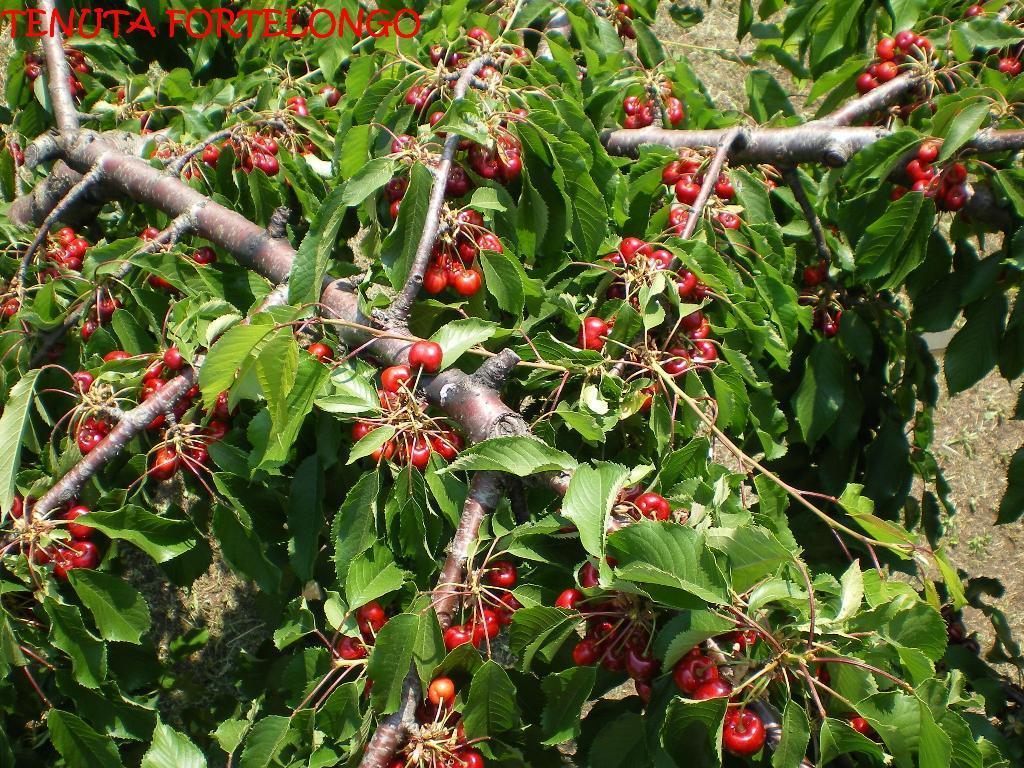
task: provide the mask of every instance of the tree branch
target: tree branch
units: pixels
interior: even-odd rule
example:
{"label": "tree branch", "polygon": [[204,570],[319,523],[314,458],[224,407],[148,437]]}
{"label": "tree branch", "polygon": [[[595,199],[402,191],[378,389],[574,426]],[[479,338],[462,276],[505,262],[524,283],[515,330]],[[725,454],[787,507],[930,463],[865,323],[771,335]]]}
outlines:
{"label": "tree branch", "polygon": [[55,17],[56,13],[54,0],[38,0],[38,6],[44,15],[42,25],[44,29],[54,28],[54,36],[43,36],[41,43],[46,61],[46,77],[49,96],[54,115],[58,128],[62,133],[73,134],[79,130],[79,120],[78,113],[70,87],[72,73],[63,49],[63,43]]}
{"label": "tree branch", "polygon": [[359,768],[387,768],[395,755],[404,743],[409,729],[415,722],[415,712],[420,696],[420,683],[415,664],[413,664],[403,683],[400,708],[380,722],[366,748]]}
{"label": "tree branch", "polygon": [[34,504],[27,514],[42,518],[65,503],[76,497],[87,481],[97,473],[125,447],[129,441],[142,432],[156,417],[173,409],[194,384],[196,376],[194,368],[188,368],[168,382],[152,396],[127,413],[91,452],[87,454]]}
{"label": "tree branch", "polygon": [[804,215],[811,229],[816,245],[819,258],[828,262],[832,257],[826,241],[822,225],[817,213],[807,195],[798,171],[795,167],[786,167],[781,170],[784,179],[790,188]]}
{"label": "tree branch", "polygon": [[811,121],[811,125],[849,126],[864,119],[877,112],[881,112],[898,103],[909,93],[921,87],[927,78],[919,73],[904,73],[886,83],[882,84],[865,94],[848,102],[833,112],[817,120]]}
{"label": "tree branch", "polygon": [[[439,227],[441,210],[444,202],[448,176],[454,156],[462,137],[453,132],[446,137],[434,179],[424,226],[405,285],[385,314],[386,324],[392,328],[406,328],[413,305],[421,289]],[[459,77],[454,90],[453,103],[462,100],[468,91],[472,80],[485,65],[492,63],[490,57],[483,56],[470,62]]]}

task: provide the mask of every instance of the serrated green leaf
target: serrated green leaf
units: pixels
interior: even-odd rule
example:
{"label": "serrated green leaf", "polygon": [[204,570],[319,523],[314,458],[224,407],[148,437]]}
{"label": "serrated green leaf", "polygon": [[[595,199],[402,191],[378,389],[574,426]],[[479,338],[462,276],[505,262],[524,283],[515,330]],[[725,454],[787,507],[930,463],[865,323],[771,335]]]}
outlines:
{"label": "serrated green leaf", "polygon": [[107,640],[138,644],[150,626],[150,615],[148,606],[141,594],[122,579],[102,572],[86,569],[74,569],[68,572],[68,580],[83,604],[90,612],[102,637]]}
{"label": "serrated green leaf", "polygon": [[122,768],[123,764],[115,744],[112,739],[95,731],[84,721],[74,714],[54,708],[48,712],[46,720],[48,730],[54,746],[62,756],[68,768]]}
{"label": "serrated green leaf", "polygon": [[453,472],[471,470],[486,470],[503,471],[522,478],[539,472],[563,470],[570,471],[576,467],[576,461],[566,453],[559,451],[532,437],[509,436],[489,439],[466,448],[443,472]]}
{"label": "serrated green leaf", "polygon": [[16,477],[20,464],[22,437],[29,420],[36,382],[41,371],[34,370],[28,372],[13,385],[0,417],[0,509],[5,517],[11,510],[16,492]]}

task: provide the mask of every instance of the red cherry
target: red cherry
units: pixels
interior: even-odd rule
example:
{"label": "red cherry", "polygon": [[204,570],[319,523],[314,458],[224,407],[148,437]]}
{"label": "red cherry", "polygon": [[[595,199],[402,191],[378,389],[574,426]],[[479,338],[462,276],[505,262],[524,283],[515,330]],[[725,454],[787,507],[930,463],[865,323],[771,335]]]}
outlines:
{"label": "red cherry", "polygon": [[491,251],[502,253],[504,249],[499,238],[491,232],[485,232],[477,237],[476,244],[480,250]]}
{"label": "red cherry", "polygon": [[319,92],[323,96],[328,107],[335,107],[341,99],[341,93],[338,89],[331,85],[324,85]]}
{"label": "red cherry", "polygon": [[493,38],[489,32],[481,27],[477,26],[474,26],[467,31],[467,38],[471,41],[471,45],[475,44],[483,46],[489,45],[493,42]]}
{"label": "red cherry", "polygon": [[152,226],[147,226],[142,231],[139,236],[142,240],[150,241],[155,240],[160,234],[160,230]]}
{"label": "red cherry", "polygon": [[307,352],[318,361],[322,363],[331,360],[333,353],[332,347],[320,342],[312,343],[307,349]]}
{"label": "red cherry", "polygon": [[735,191],[731,182],[725,174],[721,174],[718,179],[714,187],[715,194],[721,199],[730,200],[735,196]]}
{"label": "red cherry", "polygon": [[627,674],[634,680],[643,681],[650,681],[657,673],[660,665],[657,659],[653,658],[649,653],[632,648],[627,648],[625,656],[625,666]]}
{"label": "red cherry", "polygon": [[900,48],[903,52],[909,52],[913,46],[917,37],[913,31],[909,30],[903,30],[896,35],[894,40],[896,47]]}
{"label": "red cherry", "polygon": [[951,185],[965,182],[967,178],[967,171],[965,166],[961,163],[957,162],[952,164],[947,168],[943,177],[946,182]]}
{"label": "red cherry", "polygon": [[859,93],[865,94],[878,87],[879,83],[874,76],[869,73],[865,72],[858,77],[856,81],[856,87]]}
{"label": "red cherry", "polygon": [[454,625],[445,630],[443,637],[445,647],[450,651],[461,645],[471,643],[473,638],[473,632],[464,625]]}
{"label": "red cherry", "polygon": [[88,427],[82,427],[77,431],[76,440],[79,449],[82,454],[87,454],[93,450],[102,440],[104,435],[95,430]]}
{"label": "red cherry", "polygon": [[696,363],[709,363],[718,359],[718,353],[717,348],[712,341],[705,340],[695,342],[695,352],[692,356],[692,360]]}
{"label": "red cherry", "polygon": [[156,453],[149,471],[149,476],[157,480],[166,480],[175,474],[180,464],[180,458],[177,452],[173,447],[160,447]]}
{"label": "red cherry", "polygon": [[892,60],[895,56],[895,41],[891,38],[883,38],[876,44],[876,54],[878,58],[884,61]]}
{"label": "red cherry", "polygon": [[584,639],[577,643],[572,652],[572,656],[574,663],[578,666],[589,666],[595,664],[601,656],[600,652],[594,641],[589,639]]}
{"label": "red cherry", "polygon": [[66,258],[72,258],[83,259],[89,247],[88,242],[83,238],[79,237],[75,237],[72,241],[67,244],[65,248],[65,254]]}
{"label": "red cherry", "polygon": [[679,202],[688,205],[692,205],[696,200],[700,193],[701,186],[696,182],[691,174],[683,174],[676,184],[674,189],[676,198]]}
{"label": "red cherry", "polygon": [[516,566],[512,563],[504,561],[498,561],[491,564],[486,574],[486,580],[490,585],[501,588],[510,589],[516,585],[517,581],[518,575]]}
{"label": "red cherry", "polygon": [[861,734],[870,737],[874,735],[874,730],[865,718],[858,716],[854,716],[849,719],[849,724],[851,728]]}
{"label": "red cherry", "polygon": [[94,381],[94,377],[88,371],[77,371],[72,376],[77,390],[83,394],[89,391]]}
{"label": "red cherry", "polygon": [[605,337],[608,333],[610,328],[607,322],[600,318],[595,316],[585,317],[578,333],[577,344],[580,348],[589,350],[598,351],[602,350],[605,344]]}
{"label": "red cherry", "polygon": [[368,650],[361,638],[346,635],[341,637],[337,645],[337,651],[340,657],[345,660],[356,660],[368,657]]}
{"label": "red cherry", "polygon": [[455,699],[456,690],[454,682],[449,677],[440,677],[431,681],[428,687],[427,695],[428,701],[436,706],[444,705],[449,706],[453,704]]}
{"label": "red cherry", "polygon": [[938,157],[940,146],[938,142],[930,141],[926,141],[918,148],[917,157],[920,163],[926,165],[934,162]]}
{"label": "red cherry", "polygon": [[164,353],[162,357],[163,363],[169,370],[176,371],[180,370],[185,366],[185,361],[179,349],[175,346],[170,346]]}
{"label": "red cherry", "polygon": [[452,285],[456,292],[463,296],[471,296],[478,292],[481,286],[482,282],[480,274],[472,270],[464,269],[455,275]]}
{"label": "red cherry", "polygon": [[671,507],[668,501],[664,497],[657,493],[651,492],[647,492],[637,498],[634,503],[643,515],[658,520],[668,520],[671,515]]}
{"label": "red cherry", "polygon": [[581,567],[578,577],[580,585],[584,588],[592,588],[597,586],[599,582],[599,573],[596,567],[592,563],[588,562]]}
{"label": "red cherry", "polygon": [[739,217],[732,213],[727,211],[723,211],[718,214],[717,218],[720,224],[726,229],[730,229],[735,230],[739,228],[741,223]]}
{"label": "red cherry", "polygon": [[463,748],[454,753],[455,763],[455,768],[484,768],[485,764],[484,758],[481,752],[472,748]]}
{"label": "red cherry", "polygon": [[673,161],[664,167],[661,178],[664,185],[674,187],[682,176],[681,161]]}
{"label": "red cherry", "polygon": [[221,153],[220,149],[213,144],[209,144],[204,149],[201,158],[203,163],[210,167],[216,167],[218,161]]}
{"label": "red cherry", "polygon": [[408,365],[396,365],[384,369],[381,374],[381,385],[385,392],[397,393],[402,385],[412,380],[412,374]]}
{"label": "red cherry", "polygon": [[62,244],[66,246],[76,239],[77,235],[74,229],[70,227],[62,227],[56,234],[57,240]]}
{"label": "red cherry", "polygon": [[255,153],[253,157],[254,166],[262,171],[268,176],[275,176],[279,171],[279,162],[277,158],[271,154],[267,153]]}
{"label": "red cherry", "polygon": [[729,696],[732,692],[733,688],[729,683],[720,678],[715,678],[701,684],[692,695],[692,698],[696,700],[703,700]]}
{"label": "red cherry", "polygon": [[574,588],[570,588],[563,591],[556,600],[555,605],[557,607],[569,610],[576,610],[579,602],[584,599],[583,593]]}
{"label": "red cherry", "polygon": [[678,376],[686,372],[690,365],[691,359],[688,349],[679,347],[668,349],[666,353],[670,356],[662,365],[665,372],[674,377]]}
{"label": "red cherry", "polygon": [[633,261],[634,257],[648,247],[647,243],[635,237],[627,237],[620,242],[619,251],[627,263]]}
{"label": "red cherry", "polygon": [[379,602],[375,601],[371,601],[357,609],[356,613],[357,623],[364,636],[371,636],[380,631],[383,626],[387,623],[388,618],[383,608]]}
{"label": "red cherry", "polygon": [[944,192],[942,198],[943,206],[946,210],[954,212],[961,210],[967,202],[968,196],[966,188],[961,183],[947,188]]}
{"label": "red cherry", "polygon": [[433,267],[427,270],[424,276],[423,288],[430,294],[435,295],[443,291],[447,286],[448,281],[444,270]]}
{"label": "red cherry", "polygon": [[480,620],[477,620],[472,626],[474,644],[478,645],[482,643],[485,637],[489,639],[495,638],[500,632],[501,625],[497,613],[493,610],[485,607],[480,613]]}
{"label": "red cherry", "polygon": [[417,368],[421,368],[427,373],[435,373],[440,367],[443,357],[443,351],[440,345],[435,342],[429,341],[418,341],[413,344],[409,351],[408,358],[410,367]]}
{"label": "red cherry", "polygon": [[461,437],[456,433],[450,430],[444,430],[431,439],[433,450],[439,454],[448,461],[451,461],[463,447],[463,442]]}
{"label": "red cherry", "polygon": [[83,505],[77,505],[72,507],[62,516],[64,520],[68,521],[67,529],[72,536],[77,539],[86,539],[91,538],[95,531],[92,527],[82,524],[74,522],[77,518],[90,512],[89,508]]}
{"label": "red cherry", "polygon": [[1021,73],[1022,69],[1022,62],[1017,58],[1007,57],[999,58],[998,66],[998,70],[1002,73],[1015,76]]}
{"label": "red cherry", "polygon": [[430,441],[421,437],[416,437],[413,441],[408,450],[409,454],[409,463],[416,468],[422,470],[427,466],[432,450]]}
{"label": "red cherry", "polygon": [[668,96],[665,102],[666,115],[670,124],[674,126],[680,125],[685,120],[685,108],[683,102],[679,99],[673,96]]}
{"label": "red cherry", "polygon": [[673,670],[673,679],[677,687],[686,694],[693,694],[702,684],[719,678],[719,672],[717,667],[710,658],[698,653],[698,655],[687,656],[677,662]]}
{"label": "red cherry", "polygon": [[895,62],[891,61],[884,61],[877,65],[875,76],[880,83],[888,82],[898,76],[899,70]]}
{"label": "red cherry", "polygon": [[195,250],[192,256],[192,260],[197,264],[202,265],[207,265],[216,262],[216,252],[210,246],[203,246]]}
{"label": "red cherry", "polygon": [[763,748],[766,734],[762,720],[756,713],[745,708],[735,710],[729,710],[725,716],[723,735],[723,746],[729,752],[738,756],[749,756],[755,754]]}

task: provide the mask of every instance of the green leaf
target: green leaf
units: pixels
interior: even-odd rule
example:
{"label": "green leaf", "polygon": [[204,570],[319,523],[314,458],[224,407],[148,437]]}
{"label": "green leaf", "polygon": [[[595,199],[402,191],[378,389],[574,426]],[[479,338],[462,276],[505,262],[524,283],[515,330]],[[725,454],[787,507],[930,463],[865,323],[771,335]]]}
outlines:
{"label": "green leaf", "polygon": [[944,139],[937,161],[941,163],[954,156],[965,143],[975,136],[988,116],[991,105],[989,98],[979,96],[972,104],[963,99],[950,102],[939,109],[932,120],[932,135]]}
{"label": "green leaf", "polygon": [[239,761],[239,768],[268,768],[275,763],[278,756],[284,747],[292,724],[291,718],[280,716],[267,716],[256,722],[245,741],[245,746]]}
{"label": "green leaf", "polygon": [[877,760],[882,760],[883,750],[877,743],[866,736],[854,730],[847,722],[832,718],[826,718],[822,724],[820,731],[821,762],[826,765],[839,756],[856,752],[866,754]]}
{"label": "green leaf", "polygon": [[199,535],[192,523],[188,521],[171,520],[154,514],[139,507],[128,505],[116,511],[97,511],[82,517],[81,521],[112,538],[127,541],[139,547],[158,563],[166,562],[194,548]]}
{"label": "green leaf", "polygon": [[614,532],[608,539],[608,548],[618,560],[615,572],[616,577],[643,585],[654,598],[679,608],[698,608],[703,600],[716,605],[729,603],[725,579],[706,544],[705,537],[692,528],[669,522],[642,521]]}
{"label": "green leaf", "polygon": [[675,699],[669,703],[661,730],[661,738],[665,748],[674,759],[677,765],[698,768],[718,768],[721,764],[721,751],[723,722],[728,700],[724,698],[716,698],[698,702]]}
{"label": "green leaf", "polygon": [[337,576],[343,583],[347,578],[350,565],[356,557],[370,548],[377,539],[376,528],[376,501],[379,491],[379,477],[377,471],[370,471],[363,475],[347,493],[332,525],[332,538],[335,548],[334,559]]}
{"label": "green leaf", "polygon": [[493,336],[497,328],[496,324],[475,318],[466,318],[447,323],[443,326],[432,336],[431,340],[439,344],[443,351],[443,358],[440,370],[444,370],[456,362],[468,349],[485,341]]}
{"label": "green leaf", "polygon": [[345,183],[340,196],[339,205],[349,207],[359,204],[383,187],[394,175],[397,168],[397,163],[394,159],[386,157],[379,157],[370,160],[354,175]]}
{"label": "green leaf", "polygon": [[107,652],[106,645],[89,633],[85,626],[78,607],[63,604],[46,597],[42,602],[42,606],[50,618],[50,638],[53,645],[71,657],[73,672],[78,683],[90,689],[98,689],[106,676],[107,668]]}
{"label": "green leaf", "polygon": [[68,580],[85,607],[91,612],[101,636],[107,640],[138,644],[150,626],[149,608],[142,595],[122,579],[100,571],[85,569],[74,569],[68,572]]}
{"label": "green leaf", "polygon": [[401,614],[391,618],[378,633],[367,667],[368,678],[373,681],[371,696],[374,710],[382,714],[388,714],[397,710],[401,702],[401,693],[405,677],[409,674],[415,651],[419,629],[419,616],[412,614]]}
{"label": "green leaf", "polygon": [[629,477],[629,470],[623,466],[600,462],[595,467],[580,465],[574,472],[567,489],[562,508],[562,514],[573,522],[579,530],[582,545],[587,552],[598,557],[603,557],[607,518],[614,502]]}
{"label": "green leaf", "polygon": [[264,551],[265,543],[249,523],[240,517],[238,511],[219,504],[214,512],[212,529],[220,544],[225,561],[237,572],[253,579],[265,592],[275,593],[279,586],[282,574],[279,568],[270,561]]}
{"label": "green leaf", "polygon": [[55,748],[62,756],[68,768],[123,768],[123,763],[112,739],[95,731],[84,721],[72,713],[56,709],[49,711],[46,717],[47,728]]}
{"label": "green leaf", "polygon": [[288,279],[288,301],[292,304],[304,304],[316,301],[320,296],[323,278],[327,271],[340,227],[348,208],[344,200],[347,190],[347,185],[335,187],[323,203],[310,227],[309,231],[297,250]]}
{"label": "green leaf", "polygon": [[345,586],[345,592],[350,606],[359,607],[386,594],[400,589],[404,580],[404,573],[397,566],[391,553],[384,547],[378,546],[355,557],[349,566]]}
{"label": "green leaf", "polygon": [[687,653],[699,644],[710,638],[724,633],[735,628],[735,623],[718,615],[707,609],[702,610],[684,611],[670,619],[660,630],[655,639],[654,650],[655,655],[662,660],[664,669],[670,668]]}
{"label": "green leaf", "polygon": [[507,252],[480,251],[479,257],[484,276],[484,284],[488,291],[495,299],[499,308],[514,315],[519,315],[523,310],[525,299],[524,280],[525,274],[520,263]]}
{"label": "green leaf", "polygon": [[892,272],[896,263],[903,255],[903,248],[909,241],[909,236],[924,208],[925,198],[923,194],[909,193],[889,204],[881,218],[872,223],[858,241],[854,256],[858,279],[865,280],[886,276]]}
{"label": "green leaf", "polygon": [[353,446],[346,464],[350,465],[362,458],[369,456],[379,449],[393,437],[396,433],[395,427],[388,425],[384,425],[376,428],[364,436]]}
{"label": "green leaf", "polygon": [[519,716],[516,704],[516,689],[504,668],[492,660],[488,660],[473,674],[468,700],[463,710],[463,715],[467,736],[471,738],[492,736],[511,729],[518,722]]}
{"label": "green leaf", "polygon": [[142,760],[141,768],[206,768],[207,764],[206,760],[202,753],[188,737],[159,721],[154,731],[152,743]]}
{"label": "green leaf", "polygon": [[199,372],[199,383],[204,399],[208,405],[212,405],[220,393],[230,388],[233,384],[237,373],[256,347],[266,336],[274,331],[274,326],[260,323],[253,323],[246,325],[237,325],[229,329],[210,349]]}
{"label": "green leaf", "polygon": [[810,443],[817,442],[834,423],[843,405],[847,373],[845,364],[835,345],[826,341],[820,341],[815,345],[807,359],[803,378],[793,402],[795,416],[805,439]]}
{"label": "green leaf", "polygon": [[986,376],[996,364],[1007,313],[1007,301],[1005,295],[1000,292],[973,303],[965,309],[964,314],[966,321],[950,341],[946,349],[943,368],[950,396],[966,390]]}
{"label": "green leaf", "polygon": [[501,471],[521,477],[547,471],[574,470],[577,462],[568,454],[550,447],[536,438],[521,436],[509,436],[488,439],[475,444],[466,449],[446,468],[441,472],[454,472],[470,470],[488,470]]}
{"label": "green leaf", "polygon": [[288,509],[289,549],[290,562],[298,577],[305,581],[312,579],[320,548],[320,535],[324,525],[323,501],[325,492],[323,469],[317,455],[311,455],[302,461],[296,469],[292,483]]}
{"label": "green leaf", "polygon": [[783,715],[781,739],[772,756],[772,768],[798,768],[805,757],[810,736],[810,732],[808,720],[803,708],[794,701],[790,700],[786,704]]}
{"label": "green leaf", "polygon": [[565,640],[574,634],[580,617],[577,613],[553,607],[541,605],[520,609],[514,612],[509,634],[509,645],[511,650],[520,657],[521,668],[525,671],[529,669],[534,658],[539,655],[545,661],[551,661]]}
{"label": "green leaf", "polygon": [[758,69],[748,74],[746,80],[746,88],[750,115],[758,122],[766,122],[779,113],[788,116],[794,115],[795,111],[786,92],[774,77],[767,71]]}
{"label": "green leaf", "polygon": [[708,545],[726,554],[734,591],[743,593],[763,578],[775,572],[782,563],[791,561],[794,555],[767,530],[758,526],[745,526],[736,529],[715,528],[708,530]]}
{"label": "green leaf", "polygon": [[20,463],[22,438],[29,421],[36,382],[41,371],[37,369],[28,372],[17,381],[11,389],[0,416],[0,511],[4,516],[11,511],[16,491],[16,478]]}
{"label": "green leaf", "polygon": [[601,729],[591,745],[585,765],[589,768],[636,768],[652,765],[646,741],[643,718],[637,713],[626,712],[610,722]]}
{"label": "green leaf", "polygon": [[328,385],[314,401],[317,407],[329,413],[344,414],[359,414],[376,411],[380,406],[379,397],[370,377],[358,371],[350,365],[338,365],[333,368]]}
{"label": "green leaf", "polygon": [[573,668],[545,676],[541,681],[541,686],[545,696],[545,703],[541,718],[541,725],[545,744],[552,745],[560,744],[579,736],[582,716],[582,708],[589,699],[596,681],[596,667],[585,666]]}

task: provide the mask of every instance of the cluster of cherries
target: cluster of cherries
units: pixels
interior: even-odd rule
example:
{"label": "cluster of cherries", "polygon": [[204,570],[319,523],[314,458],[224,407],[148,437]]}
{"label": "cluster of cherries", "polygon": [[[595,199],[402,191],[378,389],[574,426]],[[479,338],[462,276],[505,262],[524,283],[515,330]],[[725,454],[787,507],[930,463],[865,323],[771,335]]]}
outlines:
{"label": "cluster of cherries", "polygon": [[80,334],[83,341],[88,341],[95,332],[104,324],[110,320],[115,312],[122,307],[122,303],[119,299],[108,293],[104,293],[95,305],[95,316],[89,316],[83,322],[80,330]]}
{"label": "cluster of cherries", "polygon": [[46,259],[54,263],[61,268],[74,271],[80,271],[82,267],[84,258],[90,245],[88,241],[77,233],[73,228],[67,226],[58,230],[56,235],[48,237],[46,249]]}
{"label": "cluster of cherries", "polygon": [[611,22],[615,25],[618,36],[623,39],[636,39],[636,33],[632,21],[635,17],[635,13],[630,5],[623,3],[619,3],[609,12],[608,17]]}
{"label": "cluster of cherries", "polygon": [[826,338],[833,338],[838,334],[843,311],[842,307],[835,304],[834,298],[834,292],[824,287],[829,278],[829,265],[825,259],[821,259],[816,264],[805,267],[802,273],[803,288],[798,301],[804,305],[814,305],[813,326],[818,331]]}
{"label": "cluster of cherries", "polygon": [[[563,591],[556,600],[555,607],[579,612],[584,619],[586,627],[583,639],[577,642],[572,651],[573,662],[579,666],[601,665],[610,672],[625,672],[635,683],[637,692],[645,703],[649,700],[653,679],[660,673],[660,663],[649,651],[654,615],[650,602],[635,595],[616,592],[604,593],[596,597],[588,597],[579,589],[571,588]],[[598,587],[599,577],[597,568],[587,561],[578,572],[579,585],[586,590]],[[614,559],[609,558],[609,563],[614,564]]]}
{"label": "cluster of cherries", "polygon": [[482,215],[474,209],[464,209],[455,214],[454,220],[446,233],[436,240],[432,248],[430,263],[425,273],[423,286],[427,293],[435,295],[450,287],[461,296],[469,297],[477,293],[482,286],[482,275],[472,267],[480,251],[503,252],[503,246],[498,236],[485,228]]}
{"label": "cluster of cherries", "polygon": [[[84,86],[77,75],[82,74],[89,74],[93,71],[84,53],[74,48],[66,47],[65,54],[72,72],[69,76],[68,81],[75,99],[82,99],[86,93]],[[24,75],[29,82],[33,82],[40,76],[46,61],[42,55],[34,52],[25,53]]]}
{"label": "cluster of cherries", "polygon": [[[224,438],[231,428],[231,421],[236,411],[229,408],[227,391],[218,395],[212,414],[212,418],[207,425],[198,435],[188,435],[179,445],[177,441],[165,439],[164,443],[154,452],[148,471],[148,476],[160,482],[171,478],[183,464],[196,474],[209,463],[210,459],[207,446]],[[173,413],[183,413],[192,407],[193,399],[199,395],[198,387],[193,387],[175,407]],[[162,414],[157,420],[166,419]],[[154,429],[152,422],[148,428]]]}
{"label": "cluster of cherries", "polygon": [[[701,159],[691,154],[676,160],[670,161],[662,170],[662,183],[672,191],[680,205],[671,207],[669,215],[669,223],[675,233],[681,235],[689,218],[690,208],[698,198],[704,179],[700,173]],[[713,193],[722,203],[727,203],[735,199],[735,189],[727,174],[721,173],[714,184]],[[724,229],[738,229],[741,222],[736,214],[728,210],[720,210],[716,215],[717,220]]]}
{"label": "cluster of cherries", "polygon": [[409,363],[391,366],[381,371],[381,385],[378,393],[383,413],[380,419],[356,421],[352,429],[352,440],[358,441],[379,427],[389,425],[395,428],[396,434],[370,455],[376,461],[386,460],[409,465],[422,470],[427,466],[432,453],[436,452],[448,461],[452,460],[463,446],[462,438],[451,429],[438,426],[423,413],[423,408],[414,391],[414,370],[430,374],[439,370],[444,352],[436,342],[418,341],[411,345],[408,356]]}
{"label": "cluster of cherries", "polygon": [[472,746],[473,742],[466,737],[461,714],[455,710],[457,688],[454,681],[447,677],[436,677],[428,685],[426,699],[420,703],[415,712],[415,717],[419,725],[416,733],[404,747],[401,753],[390,761],[387,768],[485,768],[485,759],[483,754]]}
{"label": "cluster of cherries", "polygon": [[337,657],[345,661],[357,661],[367,658],[370,648],[374,645],[377,634],[387,622],[389,617],[383,606],[378,601],[372,601],[356,609],[356,617],[360,635],[342,635],[335,646],[334,653]]}
{"label": "cluster of cherries", "polygon": [[871,63],[866,70],[857,78],[856,87],[861,94],[866,94],[880,85],[893,79],[899,75],[899,65],[911,57],[927,58],[932,50],[932,44],[928,39],[910,30],[902,30],[893,38],[882,38],[876,46],[877,61]]}
{"label": "cluster of cherries", "polygon": [[[276,176],[280,168],[278,158],[279,144],[276,138],[268,133],[256,133],[250,137],[234,138],[228,139],[224,144],[232,147],[237,158],[238,166],[244,173],[250,173],[255,169],[261,170],[268,176]],[[203,162],[215,168],[221,151],[212,144],[205,148],[202,157]]]}
{"label": "cluster of cherries", "polygon": [[634,486],[625,489],[621,492],[612,512],[640,521],[644,519],[666,521],[672,518],[672,508],[667,499],[659,493],[644,490],[639,486]]}
{"label": "cluster of cherries", "polygon": [[[635,95],[631,95],[624,98],[622,106],[624,114],[622,123],[624,128],[631,129],[643,128],[653,124],[657,111],[657,106],[653,98],[644,99]],[[682,124],[685,119],[685,106],[682,100],[672,94],[671,86],[665,85],[662,89],[662,97],[664,101],[665,116],[671,126],[676,127]]]}
{"label": "cluster of cherries", "polygon": [[[673,668],[673,680],[677,688],[690,699],[703,700],[730,696],[733,691],[732,685],[720,676],[718,667],[698,646],[690,650]],[[726,712],[723,731],[723,746],[730,753],[740,756],[754,755],[763,748],[766,735],[763,721],[758,714],[744,707],[729,707]],[[757,631],[735,631],[727,637],[728,643],[741,652],[755,643],[757,639]]]}
{"label": "cluster of cherries", "polygon": [[512,614],[522,606],[511,592],[518,580],[518,570],[514,563],[506,561],[493,561],[483,568],[480,575],[482,584],[479,590],[479,600],[473,600],[469,618],[463,623],[450,626],[444,631],[443,638],[446,649],[450,651],[461,645],[470,644],[478,648],[497,637],[503,627],[509,625],[512,620]]}
{"label": "cluster of cherries", "polygon": [[474,142],[469,142],[466,155],[466,161],[474,172],[485,179],[498,181],[504,185],[508,185],[520,177],[522,170],[522,145],[517,137],[506,131],[498,135],[493,147]]}
{"label": "cluster of cherries", "polygon": [[952,163],[940,171],[932,164],[938,156],[940,148],[938,142],[925,142],[918,149],[916,157],[909,161],[905,167],[906,174],[913,180],[910,188],[896,186],[890,195],[893,200],[899,199],[909,191],[922,192],[927,196],[935,198],[936,206],[941,210],[955,212],[961,210],[967,202],[969,196],[966,184],[967,170],[963,163],[957,162]]}
{"label": "cluster of cherries", "polygon": [[[66,522],[67,530],[71,537],[69,542],[61,541],[49,547],[31,546],[31,557],[36,564],[43,565],[53,562],[55,576],[65,580],[69,571],[75,569],[93,569],[99,564],[100,556],[99,547],[91,540],[96,529],[76,521],[81,515],[87,515],[91,510],[86,506],[72,500],[66,506],[60,518]],[[21,519],[24,514],[24,500],[19,496],[14,497],[11,513],[12,518]]]}

